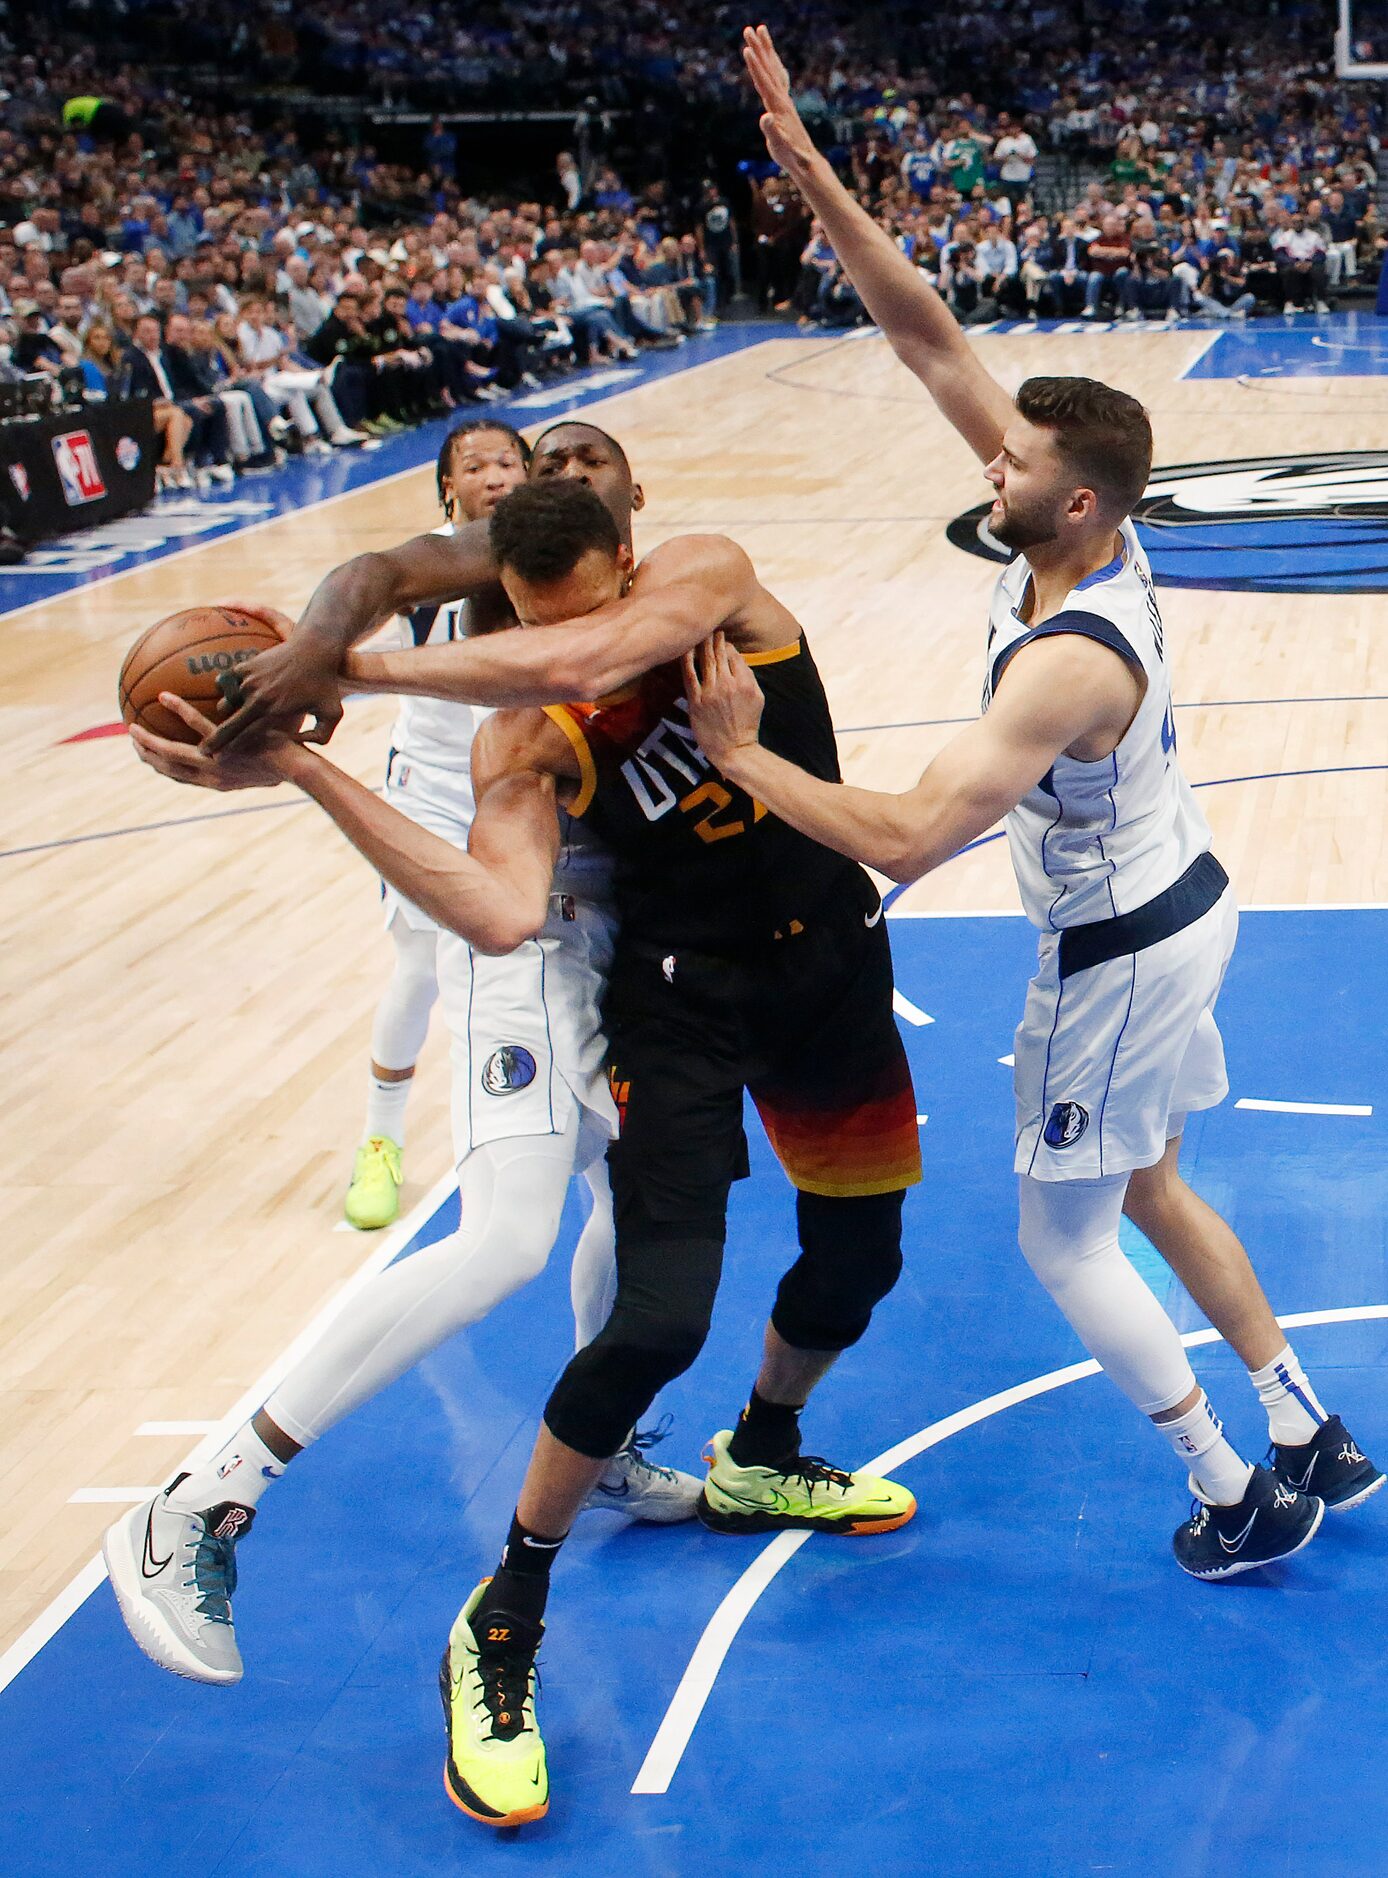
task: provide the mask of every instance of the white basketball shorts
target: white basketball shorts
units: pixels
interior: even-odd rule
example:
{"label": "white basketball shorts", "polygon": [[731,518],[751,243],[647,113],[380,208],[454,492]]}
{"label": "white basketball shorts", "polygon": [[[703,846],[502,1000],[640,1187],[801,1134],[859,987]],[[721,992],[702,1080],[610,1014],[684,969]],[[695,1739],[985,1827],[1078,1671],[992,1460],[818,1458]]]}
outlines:
{"label": "white basketball shorts", "polygon": [[1059,979],[1059,934],[1041,935],[1037,967],[1015,1039],[1016,1171],[1046,1181],[1093,1180],[1156,1164],[1165,1150],[1174,1118],[1221,1103],[1228,1089],[1223,1046],[1213,1010],[1237,937],[1238,913],[1231,888],[1193,924],[1142,951],[1118,957]]}
{"label": "white basketball shorts", "polygon": [[473,1148],[495,1140],[563,1132],[576,1106],[581,1112],[577,1173],[601,1155],[618,1130],[606,1073],[606,1041],[601,1026],[600,1003],[611,958],[615,921],[607,909],[557,893],[551,898],[549,919],[540,935],[501,958],[481,954],[454,933],[440,931],[437,954],[439,990],[451,1041],[454,1154],[459,1163]]}

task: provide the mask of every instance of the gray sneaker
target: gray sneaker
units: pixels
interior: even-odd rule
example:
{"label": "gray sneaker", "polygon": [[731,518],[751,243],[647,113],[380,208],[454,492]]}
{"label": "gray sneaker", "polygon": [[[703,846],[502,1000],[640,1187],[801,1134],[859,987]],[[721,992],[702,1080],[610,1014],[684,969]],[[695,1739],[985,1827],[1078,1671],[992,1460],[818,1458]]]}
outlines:
{"label": "gray sneaker", "polygon": [[184,1476],[180,1475],[165,1492],[134,1508],[106,1532],[102,1548],[111,1583],[127,1628],[141,1649],[157,1663],[176,1674],[206,1683],[233,1684],[242,1679],[243,1665],[235,1639],[230,1599],[236,1585],[235,1544],[255,1519],[253,1509],[228,1501],[198,1513],[170,1507],[167,1496]]}
{"label": "gray sneaker", "polygon": [[617,1512],[628,1519],[660,1523],[675,1523],[693,1518],[703,1491],[703,1480],[674,1469],[657,1465],[647,1458],[646,1450],[667,1438],[669,1422],[668,1416],[653,1431],[633,1432],[589,1494],[581,1510],[605,1510]]}

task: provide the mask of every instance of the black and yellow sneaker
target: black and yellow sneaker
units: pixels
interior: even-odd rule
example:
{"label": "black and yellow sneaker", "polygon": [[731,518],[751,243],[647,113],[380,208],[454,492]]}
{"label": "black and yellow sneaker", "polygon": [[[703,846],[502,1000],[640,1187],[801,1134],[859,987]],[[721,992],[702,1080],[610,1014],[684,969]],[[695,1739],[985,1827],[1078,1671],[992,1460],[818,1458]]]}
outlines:
{"label": "black and yellow sneaker", "polygon": [[535,1718],[535,1659],[545,1626],[500,1612],[488,1613],[476,1632],[471,1619],[490,1580],[485,1578],[475,1589],[454,1622],[440,1668],[440,1686],[448,1733],[448,1752],[444,1773],[446,1791],[454,1804],[471,1817],[493,1827],[515,1827],[538,1820],[548,1812],[549,1792],[545,1749]]}
{"label": "black and yellow sneaker", "polygon": [[1383,1486],[1386,1475],[1360,1451],[1339,1417],[1332,1416],[1318,1428],[1311,1441],[1300,1445],[1275,1444],[1269,1458],[1280,1481],[1294,1490],[1319,1496],[1330,1510],[1343,1511],[1360,1505]]}
{"label": "black and yellow sneaker", "polygon": [[916,1513],[916,1501],[907,1488],[875,1476],[838,1470],[816,1456],[797,1455],[779,1466],[738,1466],[727,1453],[733,1433],[725,1429],[714,1436],[704,1454],[711,1466],[697,1510],[703,1525],[722,1533],[757,1533],[787,1529],[820,1531],[847,1536],[891,1531],[907,1523]]}

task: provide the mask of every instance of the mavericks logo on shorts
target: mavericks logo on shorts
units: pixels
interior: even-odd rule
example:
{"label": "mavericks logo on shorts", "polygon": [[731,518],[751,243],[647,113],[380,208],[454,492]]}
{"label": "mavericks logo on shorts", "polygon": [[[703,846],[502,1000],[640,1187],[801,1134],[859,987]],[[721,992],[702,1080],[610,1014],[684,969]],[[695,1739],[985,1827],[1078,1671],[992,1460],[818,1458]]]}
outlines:
{"label": "mavericks logo on shorts", "polygon": [[516,1045],[503,1045],[495,1050],[484,1065],[481,1075],[482,1088],[490,1095],[503,1096],[523,1089],[534,1081],[536,1074],[536,1059],[526,1048]]}
{"label": "mavericks logo on shorts", "polygon": [[1088,1111],[1080,1104],[1070,1101],[1063,1101],[1053,1106],[1042,1136],[1046,1144],[1053,1149],[1062,1150],[1075,1144],[1086,1131],[1089,1121]]}

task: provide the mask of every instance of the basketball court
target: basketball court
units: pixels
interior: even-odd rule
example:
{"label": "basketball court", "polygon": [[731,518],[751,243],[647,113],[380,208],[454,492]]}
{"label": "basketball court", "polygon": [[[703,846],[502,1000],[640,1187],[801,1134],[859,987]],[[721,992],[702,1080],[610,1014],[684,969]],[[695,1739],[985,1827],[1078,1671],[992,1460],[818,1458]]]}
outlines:
{"label": "basketball court", "polygon": [[[295,613],[330,565],[434,525],[435,425],[358,458],[175,504],[0,576],[0,714],[13,764],[5,842],[4,1036],[10,1068],[9,1281],[0,1311],[0,1719],[6,1872],[148,1874],[177,1857],[210,1872],[386,1875],[458,1869],[740,1874],[773,1859],[789,1874],[866,1862],[883,1872],[1364,1875],[1388,1865],[1388,1832],[1364,1792],[1385,1746],[1388,1519],[1379,1500],[1333,1521],[1304,1556],[1221,1586],[1185,1579],[1168,1542],[1187,1505],[1168,1453],[1084,1354],[1015,1249],[1010,1049],[1033,944],[997,833],[892,900],[899,1015],[917,1080],[926,1183],[907,1203],[907,1275],[808,1413],[811,1448],[892,1468],[921,1501],[910,1526],[851,1546],[806,1534],[746,1541],[585,1516],[557,1569],[540,1696],[555,1795],[548,1819],[498,1843],[457,1814],[442,1794],[437,1658],[456,1606],[495,1553],[549,1385],[568,1354],[567,1230],[544,1278],[338,1428],[275,1490],[242,1552],[236,1623],[248,1674],[232,1691],[177,1682],[135,1650],[94,1557],[103,1526],[242,1420],[350,1285],[451,1228],[446,1053],[436,1022],[413,1102],[401,1225],[379,1238],[340,1225],[374,1003],[390,964],[372,875],[298,795],[193,796],[140,767],[114,724],[120,659],[149,622],[199,601],[260,598]],[[1222,1002],[1231,1098],[1189,1129],[1184,1170],[1241,1235],[1322,1394],[1381,1458],[1388,1335],[1388,1080],[1380,1045],[1388,936],[1388,670],[1381,647],[1388,568],[1388,338],[1370,315],[1169,328],[1003,322],[973,340],[1009,387],[1033,372],[1094,374],[1140,396],[1153,414],[1157,467],[1137,519],[1162,592],[1182,755],[1247,914]],[[831,339],[732,325],[671,355],[499,409],[530,432],[578,408],[621,439],[648,494],[637,549],[691,529],[729,532],[805,625],[827,683],[849,780],[899,788],[978,707],[991,559],[978,466],[875,333]],[[753,1118],[753,1178],[736,1191],[724,1285],[708,1350],[661,1402],[675,1419],[658,1457],[687,1468],[742,1404],[774,1281],[790,1258],[794,1209]],[[1260,1455],[1262,1414],[1241,1370],[1137,1234],[1125,1248],[1174,1315],[1237,1443]],[[373,786],[381,781],[392,705],[353,703],[332,754]]]}

